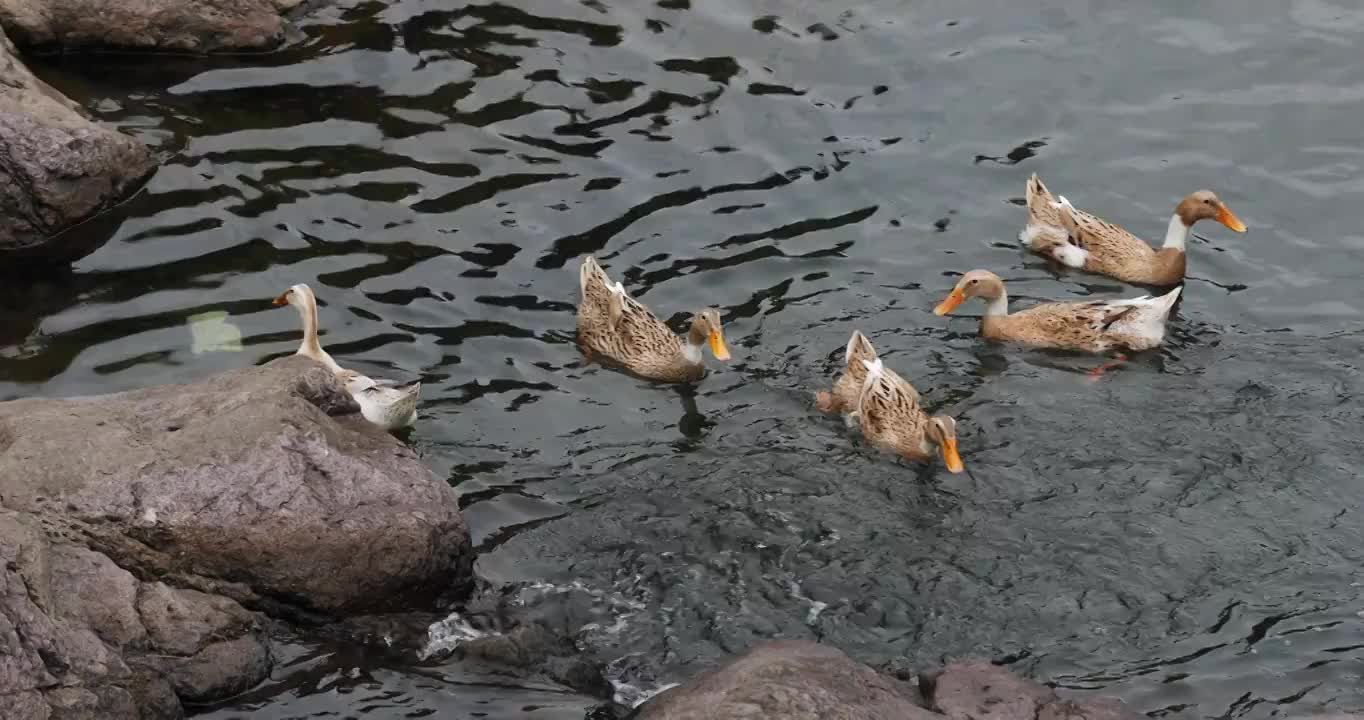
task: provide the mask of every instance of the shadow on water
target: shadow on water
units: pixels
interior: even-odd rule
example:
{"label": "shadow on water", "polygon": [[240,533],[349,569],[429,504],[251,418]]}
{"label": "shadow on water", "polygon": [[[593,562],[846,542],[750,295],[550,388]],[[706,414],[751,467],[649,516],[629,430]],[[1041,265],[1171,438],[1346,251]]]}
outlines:
{"label": "shadow on water", "polygon": [[[0,289],[0,397],[81,395],[191,379],[290,353],[299,337],[296,315],[268,302],[295,281],[318,291],[325,344],[341,361],[424,379],[422,420],[407,438],[460,492],[486,580],[539,590],[533,605],[586,619],[573,637],[630,698],[687,676],[765,637],[817,637],[871,663],[986,655],[1059,686],[1118,695],[1150,716],[1257,717],[1364,706],[1360,576],[1360,322],[1347,292],[1364,245],[1349,208],[1361,191],[1356,53],[1364,28],[1359,12],[1321,2],[1016,6],[986,2],[642,3],[507,1],[436,10],[425,3],[342,0],[303,20],[296,45],[268,56],[197,59],[114,55],[34,58],[34,69],[95,113],[154,146],[165,161],[137,198],[79,231],[100,248],[65,274]],[[963,271],[984,266],[1006,277],[1015,304],[1143,292],[1048,266],[1016,249],[1023,181],[1034,170],[1081,205],[1151,238],[1179,195],[1212,186],[1252,227],[1243,237],[1201,227],[1168,344],[1089,384],[1093,360],[989,345],[977,340],[973,315],[937,319],[930,310]],[[593,702],[557,689],[471,676],[458,662],[374,658],[351,646],[288,644],[273,680],[203,717],[580,717]],[[629,290],[675,324],[697,307],[720,307],[735,358],[692,387],[660,387],[582,362],[572,341],[577,262],[595,252]],[[813,408],[812,392],[828,384],[852,329],[862,329],[933,408],[957,415],[966,474],[908,465],[874,452]],[[193,352],[187,318],[219,310],[241,331],[242,352]]]}

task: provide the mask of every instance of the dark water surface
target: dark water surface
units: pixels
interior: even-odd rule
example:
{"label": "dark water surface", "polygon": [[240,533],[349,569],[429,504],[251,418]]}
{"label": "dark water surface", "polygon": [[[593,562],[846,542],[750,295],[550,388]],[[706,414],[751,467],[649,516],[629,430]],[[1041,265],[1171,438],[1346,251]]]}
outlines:
{"label": "dark water surface", "polygon": [[[488,4],[411,1],[335,3],[303,21],[297,46],[262,58],[82,56],[33,62],[44,78],[158,148],[166,161],[139,198],[81,231],[113,238],[66,277],[4,292],[0,397],[70,396],[190,380],[290,353],[299,341],[297,315],[268,300],[300,280],[317,289],[327,348],[344,364],[426,383],[414,445],[462,494],[486,579],[523,585],[530,605],[572,604],[580,647],[605,660],[626,691],[676,681],[765,637],[817,637],[869,662],[931,663],[968,654],[990,656],[1059,686],[1119,695],[1150,716],[1253,718],[1364,706],[1364,534],[1361,430],[1360,209],[1364,193],[1364,9],[1320,0],[1164,0],[1152,3],[947,0],[848,2],[538,0]],[[1024,180],[1033,170],[1079,205],[1157,239],[1179,196],[1204,186],[1216,190],[1252,229],[1245,236],[1200,224],[1171,341],[1096,385],[1082,381],[1093,360],[986,345],[974,336],[975,318],[931,315],[958,273],[984,266],[1005,276],[1016,303],[1141,292],[1098,277],[1057,274],[1016,248]],[[372,663],[351,650],[291,647],[273,683],[205,717],[579,717],[590,701],[548,689],[510,688],[464,676],[458,664]],[[691,390],[654,386],[580,363],[572,341],[579,257],[590,251],[665,319],[711,303],[721,308],[735,358]],[[957,415],[966,474],[911,466],[871,452],[813,409],[812,392],[830,381],[852,329],[860,327],[936,409]],[[193,353],[186,317],[220,309],[243,331],[244,352]]]}

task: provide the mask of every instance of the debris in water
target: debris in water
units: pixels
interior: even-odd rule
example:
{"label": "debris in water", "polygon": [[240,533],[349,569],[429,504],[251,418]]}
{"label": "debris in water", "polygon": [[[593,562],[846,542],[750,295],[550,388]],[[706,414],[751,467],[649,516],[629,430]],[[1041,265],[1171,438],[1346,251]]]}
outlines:
{"label": "debris in water", "polygon": [[195,356],[210,352],[242,352],[241,331],[236,325],[226,322],[227,315],[226,311],[211,311],[190,316],[187,319],[192,335],[192,351]]}

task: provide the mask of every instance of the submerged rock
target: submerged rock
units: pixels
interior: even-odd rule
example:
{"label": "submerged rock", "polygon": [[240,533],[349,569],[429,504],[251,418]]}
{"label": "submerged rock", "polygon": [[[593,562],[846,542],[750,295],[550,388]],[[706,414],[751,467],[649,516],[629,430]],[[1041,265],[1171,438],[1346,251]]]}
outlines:
{"label": "submerged rock", "polygon": [[[124,199],[154,167],[150,150],[136,139],[93,122],[80,107],[35,77],[17,58],[13,46],[0,30],[0,259],[7,264],[16,256],[59,262],[70,261],[93,248],[72,245],[74,239],[60,232]],[[14,3],[0,1],[0,25],[6,26],[3,10]]]}
{"label": "submerged rock", "polygon": [[1080,699],[1064,699],[1050,688],[1018,676],[1003,668],[984,661],[954,663],[947,666],[931,682],[933,708],[954,720],[1140,720],[1141,716],[1116,699],[1103,697],[1088,697]]}
{"label": "submerged rock", "polygon": [[920,705],[916,689],[911,685],[883,675],[851,659],[835,648],[806,641],[772,641],[757,646],[719,668],[662,693],[640,706],[637,720],[752,720],[781,718],[785,720],[932,720],[938,717]]}
{"label": "submerged rock", "polygon": [[955,663],[924,683],[929,697],[921,697],[918,689],[854,661],[835,648],[806,641],[775,641],[759,645],[719,668],[662,693],[642,705],[634,717],[638,720],[756,720],[763,718],[802,720],[1135,720],[1141,717],[1117,701],[1109,698],[1066,700],[1049,688],[1014,675],[1004,668],[981,662]]}
{"label": "submerged rock", "polygon": [[6,27],[20,44],[82,48],[150,49],[207,52],[226,50],[270,49],[283,42],[285,26],[280,14],[299,4],[300,0],[90,0],[4,0],[0,5],[0,26]]}

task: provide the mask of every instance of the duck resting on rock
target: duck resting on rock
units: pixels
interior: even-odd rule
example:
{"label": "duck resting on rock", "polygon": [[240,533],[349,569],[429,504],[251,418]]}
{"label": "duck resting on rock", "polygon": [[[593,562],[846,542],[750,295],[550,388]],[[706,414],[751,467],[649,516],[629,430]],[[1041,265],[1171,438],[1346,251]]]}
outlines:
{"label": "duck resting on rock", "polygon": [[360,407],[362,415],[370,422],[391,431],[414,425],[417,415],[417,404],[420,388],[420,381],[401,384],[371,378],[355,371],[343,368],[322,348],[318,336],[318,315],[315,295],[308,285],[300,283],[292,286],[272,302],[275,306],[292,305],[297,309],[303,321],[304,337],[296,354],[313,359],[331,369]]}
{"label": "duck resting on rock", "polygon": [[1159,297],[1144,296],[1132,299],[1045,303],[1011,314],[1008,309],[1008,296],[1001,278],[989,271],[977,269],[963,275],[949,295],[933,311],[939,317],[952,312],[969,298],[980,298],[987,303],[980,325],[980,335],[993,340],[1015,342],[1035,347],[1073,350],[1094,353],[1122,350],[1139,351],[1157,347],[1163,342],[1167,319],[1182,289],[1182,285]]}
{"label": "duck resting on rock", "polygon": [[1063,196],[1053,196],[1037,175],[1033,174],[1028,180],[1026,190],[1027,224],[1019,236],[1020,242],[1031,251],[1070,267],[1108,276],[1133,284],[1166,287],[1182,283],[1186,267],[1186,242],[1192,226],[1201,219],[1214,219],[1237,233],[1246,232],[1246,226],[1212,191],[1202,190],[1189,194],[1179,203],[1170,219],[1162,247],[1156,249],[1122,228],[1076,208]]}
{"label": "duck resting on rock", "polygon": [[726,361],[731,357],[725,342],[719,312],[712,307],[693,314],[685,339],[679,336],[642,304],[630,297],[619,282],[613,283],[593,257],[588,255],[579,269],[581,296],[577,316],[577,339],[580,349],[589,359],[602,358],[646,379],[664,382],[690,382],[704,377],[703,349],[708,347],[717,360]]}

